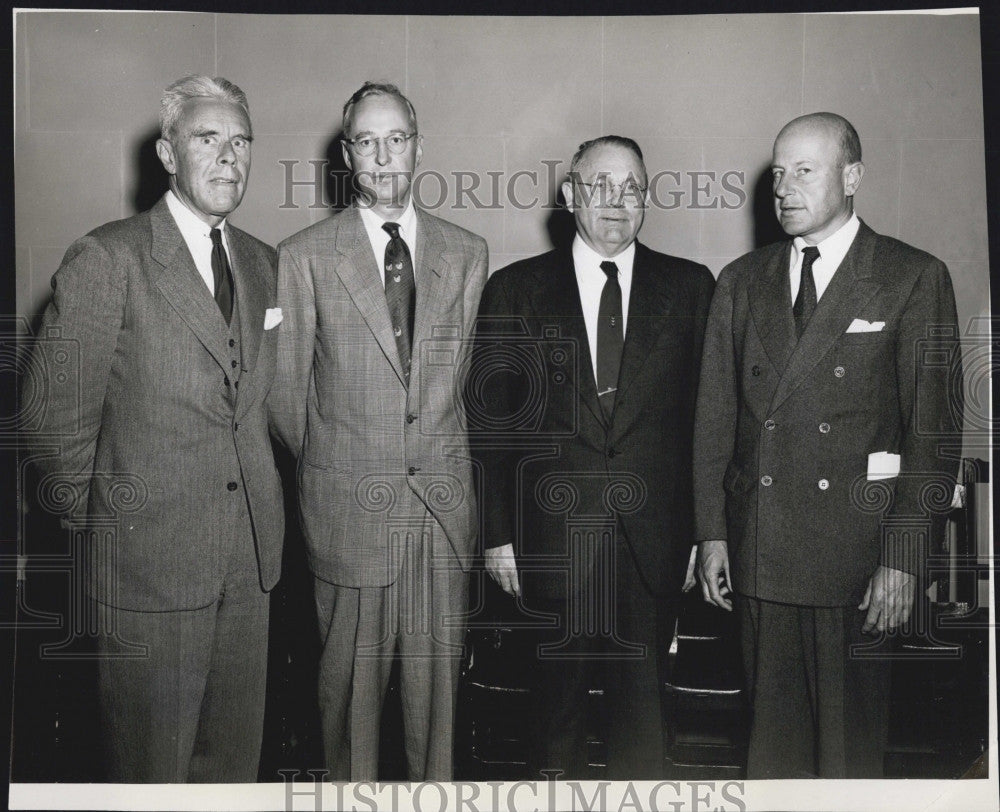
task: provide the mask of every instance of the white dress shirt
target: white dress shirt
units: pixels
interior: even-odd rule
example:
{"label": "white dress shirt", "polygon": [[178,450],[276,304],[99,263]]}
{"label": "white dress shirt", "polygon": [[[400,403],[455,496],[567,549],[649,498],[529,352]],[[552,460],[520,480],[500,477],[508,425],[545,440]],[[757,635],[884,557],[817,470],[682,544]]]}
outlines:
{"label": "white dress shirt", "polygon": [[[855,238],[861,223],[856,214],[852,213],[850,219],[839,229],[820,243],[816,244],[819,254],[812,267],[818,303]],[[802,237],[794,237],[789,269],[791,289],[791,299],[793,304],[797,296],[801,280],[802,251],[808,245]]]}
{"label": "white dress shirt", "polygon": [[[211,227],[190,210],[172,191],[168,190],[166,194],[167,205],[188,247],[198,271],[210,293],[214,298],[214,276],[211,261],[213,247],[210,235]],[[233,265],[225,229],[226,223],[225,218],[217,227],[221,230],[223,246],[232,269]]]}
{"label": "white dress shirt", "polygon": [[612,261],[618,266],[618,277],[622,295],[623,323],[623,335],[627,335],[627,325],[635,250],[634,240],[624,251],[614,257],[602,257],[583,241],[578,233],[573,240],[572,253],[579,294],[586,327],[593,369],[596,382],[597,356],[597,326],[601,295],[608,278],[600,266],[603,261]]}
{"label": "white dress shirt", "polygon": [[368,206],[359,206],[359,211],[371,245],[381,276],[384,288],[385,284],[385,252],[390,240],[390,236],[382,227],[385,222],[395,222],[399,224],[399,233],[409,250],[414,273],[414,282],[416,287],[416,242],[417,220],[413,203],[411,197],[399,218],[394,220],[384,220]]}

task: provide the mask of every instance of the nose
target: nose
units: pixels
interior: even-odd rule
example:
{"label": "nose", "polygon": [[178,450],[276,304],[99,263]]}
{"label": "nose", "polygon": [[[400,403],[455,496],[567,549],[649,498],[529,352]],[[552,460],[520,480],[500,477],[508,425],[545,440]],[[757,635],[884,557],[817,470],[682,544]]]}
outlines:
{"label": "nose", "polygon": [[624,207],[626,194],[626,185],[623,183],[612,187],[608,202],[611,207],[620,208]]}
{"label": "nose", "polygon": [[783,174],[774,182],[774,194],[778,199],[782,199],[788,195],[790,191],[790,184],[787,174]]}
{"label": "nose", "polygon": [[385,139],[381,138],[377,140],[376,161],[379,166],[385,166],[390,162],[391,158]]}
{"label": "nose", "polygon": [[230,164],[235,163],[236,158],[236,154],[230,141],[224,140],[220,147],[218,158],[218,162],[224,164]]}

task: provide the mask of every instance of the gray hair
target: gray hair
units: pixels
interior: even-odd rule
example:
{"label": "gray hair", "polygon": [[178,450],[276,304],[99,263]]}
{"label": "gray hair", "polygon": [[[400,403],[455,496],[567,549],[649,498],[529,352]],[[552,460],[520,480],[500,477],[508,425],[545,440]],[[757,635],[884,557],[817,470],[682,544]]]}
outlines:
{"label": "gray hair", "polygon": [[348,99],[343,108],[342,128],[345,135],[350,135],[351,118],[355,105],[365,98],[371,96],[389,96],[395,98],[404,104],[408,111],[411,127],[415,133],[417,129],[417,118],[415,110],[411,102],[394,84],[367,81]]}
{"label": "gray hair", "polygon": [[189,75],[170,84],[164,91],[161,99],[159,119],[162,138],[169,139],[174,133],[184,105],[188,100],[196,98],[208,98],[236,104],[242,108],[249,118],[249,109],[246,94],[237,85],[222,77],[210,77],[202,75]]}

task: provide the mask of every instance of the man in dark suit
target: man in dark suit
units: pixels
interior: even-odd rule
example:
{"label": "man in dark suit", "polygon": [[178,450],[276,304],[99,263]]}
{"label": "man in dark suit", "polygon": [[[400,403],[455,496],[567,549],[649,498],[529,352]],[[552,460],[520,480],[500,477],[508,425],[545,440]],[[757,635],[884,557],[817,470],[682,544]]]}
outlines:
{"label": "man in dark suit", "polygon": [[[947,359],[955,380],[961,381],[954,296],[947,268],[933,256],[870,230],[853,212],[853,198],[864,175],[859,138],[851,124],[837,114],[819,113],[794,119],[777,135],[772,167],[776,213],[791,240],[761,248],[729,264],[719,276],[706,335],[695,432],[695,482],[699,569],[706,600],[730,610],[729,590],[737,594],[747,683],[753,712],[746,777],[880,777],[887,729],[889,664],[887,634],[908,620],[926,549],[943,529],[961,445],[961,391],[949,385]],[[935,366],[922,366],[922,358],[934,356]]]}
{"label": "man in dark suit", "polygon": [[[265,689],[268,593],[279,577],[283,521],[281,494],[270,445],[265,401],[274,375],[277,341],[275,251],[226,221],[243,197],[250,169],[251,129],[245,93],[225,79],[191,76],[174,83],[163,93],[157,154],[170,177],[168,193],[149,211],[100,227],[72,245],[52,281],[54,295],[44,314],[34,375],[27,375],[25,401],[45,400],[43,436],[62,438],[57,455],[37,457],[43,494],[61,494],[63,513],[86,562],[87,586],[96,611],[100,664],[100,703],[110,755],[110,778],[124,782],[255,782],[261,744]],[[79,348],[79,381],[76,387],[58,385],[48,371],[60,369],[58,354],[68,341]]]}
{"label": "man in dark suit", "polygon": [[486,570],[508,594],[523,595],[524,608],[552,627],[539,632],[531,770],[556,769],[575,779],[586,775],[587,691],[595,682],[594,666],[607,663],[604,687],[610,715],[608,777],[652,779],[663,774],[663,738],[658,676],[673,636],[676,608],[693,542],[692,441],[695,392],[705,322],[714,281],[706,267],[652,251],[636,241],[647,203],[647,175],[639,146],[629,138],[608,135],[580,145],[562,192],[577,221],[573,245],[507,266],[488,281],[480,307],[475,355],[469,376],[469,413],[482,480]]}
{"label": "man in dark suit", "polygon": [[378,768],[380,717],[395,654],[399,657],[407,766],[411,780],[451,780],[454,716],[476,511],[458,379],[487,271],[487,248],[484,239],[414,207],[410,180],[423,151],[414,108],[395,86],[367,83],[347,101],[343,113],[343,153],[360,195],[353,206],[285,240],[279,247],[279,300],[284,312],[273,408],[278,435],[298,459],[298,494],[322,641],[319,694],[326,764],[333,780],[375,780]]}

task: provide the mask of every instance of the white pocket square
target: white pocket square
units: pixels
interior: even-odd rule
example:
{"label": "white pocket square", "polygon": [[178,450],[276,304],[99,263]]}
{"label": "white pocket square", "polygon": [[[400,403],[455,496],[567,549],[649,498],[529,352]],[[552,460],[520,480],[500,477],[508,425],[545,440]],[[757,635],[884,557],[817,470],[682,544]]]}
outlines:
{"label": "white pocket square", "polygon": [[898,476],[900,472],[900,455],[895,453],[882,451],[884,452],[875,452],[868,455],[868,462],[867,479],[869,481],[893,478]]}
{"label": "white pocket square", "polygon": [[282,311],[280,307],[268,308],[265,313],[264,330],[269,330],[275,327],[283,320]]}
{"label": "white pocket square", "polygon": [[885,321],[877,321],[869,322],[862,319],[855,318],[847,328],[846,333],[856,333],[875,332],[882,331],[885,326]]}

